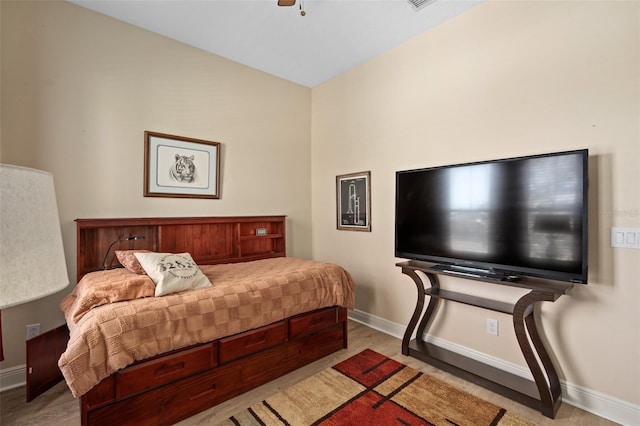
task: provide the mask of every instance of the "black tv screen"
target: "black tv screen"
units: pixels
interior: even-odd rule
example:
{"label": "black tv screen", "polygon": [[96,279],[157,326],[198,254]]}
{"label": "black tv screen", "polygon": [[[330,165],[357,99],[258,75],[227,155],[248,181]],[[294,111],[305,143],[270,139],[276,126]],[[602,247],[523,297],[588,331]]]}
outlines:
{"label": "black tv screen", "polygon": [[522,275],[579,283],[587,283],[587,217],[588,149],[539,155],[396,172],[395,249],[396,257],[437,263],[442,268],[516,279]]}

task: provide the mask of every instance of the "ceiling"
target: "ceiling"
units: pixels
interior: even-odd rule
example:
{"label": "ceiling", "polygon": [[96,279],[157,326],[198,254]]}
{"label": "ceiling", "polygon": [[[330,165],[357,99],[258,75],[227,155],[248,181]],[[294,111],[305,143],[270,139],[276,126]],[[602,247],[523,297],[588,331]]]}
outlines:
{"label": "ceiling", "polygon": [[[68,0],[73,3],[265,72],[308,87],[313,87],[326,81],[479,4],[484,0],[438,0],[418,10],[406,0],[300,0],[293,7],[277,7],[277,0]],[[301,1],[306,16],[300,13]]]}

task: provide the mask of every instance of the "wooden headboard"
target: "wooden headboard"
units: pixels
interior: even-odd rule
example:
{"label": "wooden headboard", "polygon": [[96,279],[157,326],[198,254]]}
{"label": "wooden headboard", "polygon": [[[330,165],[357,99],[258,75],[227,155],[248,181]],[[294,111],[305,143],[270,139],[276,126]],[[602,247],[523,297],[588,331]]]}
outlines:
{"label": "wooden headboard", "polygon": [[109,268],[120,266],[114,254],[115,250],[145,249],[158,252],[169,252],[174,253],[189,252],[198,264],[214,264],[246,261],[286,256],[285,216],[247,216],[245,217],[207,217],[76,219],[77,237],[77,279],[80,280],[85,273],[103,269],[103,261],[106,251],[113,242],[123,238],[142,236],[144,239],[118,241],[109,252],[105,265]]}

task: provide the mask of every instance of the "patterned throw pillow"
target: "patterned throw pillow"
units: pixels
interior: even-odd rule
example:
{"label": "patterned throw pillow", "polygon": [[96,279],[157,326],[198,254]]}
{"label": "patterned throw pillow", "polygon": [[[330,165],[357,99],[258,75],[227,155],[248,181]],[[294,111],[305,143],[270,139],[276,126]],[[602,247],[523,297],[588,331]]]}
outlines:
{"label": "patterned throw pillow", "polygon": [[211,286],[211,282],[202,272],[189,253],[171,254],[173,253],[145,253],[137,252],[133,254],[138,260],[142,267],[155,284],[155,296],[159,296],[182,291],[202,288]]}
{"label": "patterned throw pillow", "polygon": [[116,250],[115,253],[116,256],[121,265],[131,272],[142,275],[146,273],[134,255],[134,253],[149,253],[149,250]]}

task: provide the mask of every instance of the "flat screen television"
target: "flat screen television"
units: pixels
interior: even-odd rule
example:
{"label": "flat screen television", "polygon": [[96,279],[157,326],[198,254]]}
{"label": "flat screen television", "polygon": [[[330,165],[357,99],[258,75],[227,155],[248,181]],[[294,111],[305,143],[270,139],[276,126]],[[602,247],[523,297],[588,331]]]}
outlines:
{"label": "flat screen television", "polygon": [[437,268],[464,275],[475,275],[504,280],[516,280],[523,275],[576,283],[587,284],[588,170],[588,149],[513,158],[401,171],[396,172],[395,241],[395,257],[435,263]]}

